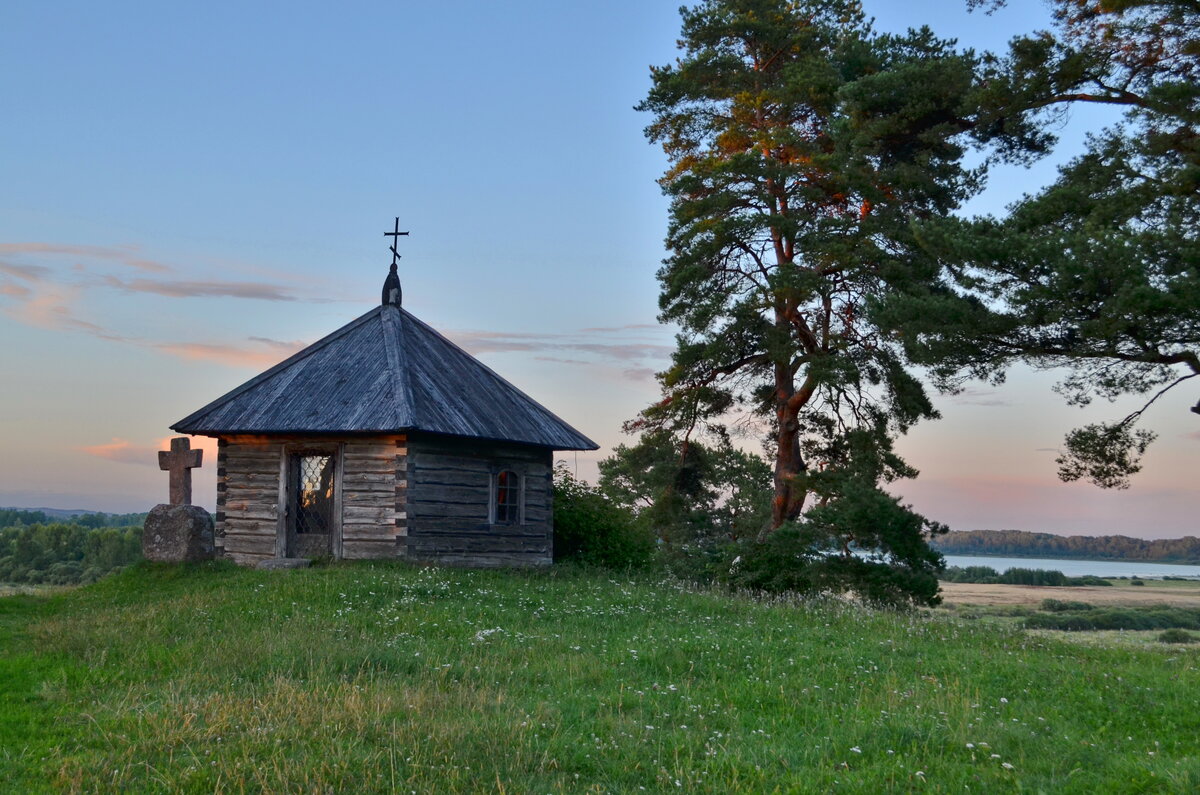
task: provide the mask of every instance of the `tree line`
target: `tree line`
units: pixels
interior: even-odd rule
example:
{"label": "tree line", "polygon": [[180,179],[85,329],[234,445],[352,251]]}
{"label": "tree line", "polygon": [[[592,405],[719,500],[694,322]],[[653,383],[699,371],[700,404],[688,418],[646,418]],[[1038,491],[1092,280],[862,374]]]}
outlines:
{"label": "tree line", "polygon": [[[73,524],[91,528],[141,526],[145,520],[147,513],[114,514],[99,512],[92,512],[75,515],[67,519],[57,520],[67,524]],[[0,528],[4,528],[22,525],[43,524],[55,521],[43,511],[10,508],[0,509]]]}
{"label": "tree line", "polygon": [[1015,530],[976,530],[952,532],[938,538],[934,544],[940,551],[950,554],[1075,558],[1099,560],[1113,559],[1186,564],[1200,564],[1200,538],[1194,537],[1149,540],[1118,535],[1094,537],[1088,536],[1064,536]]}

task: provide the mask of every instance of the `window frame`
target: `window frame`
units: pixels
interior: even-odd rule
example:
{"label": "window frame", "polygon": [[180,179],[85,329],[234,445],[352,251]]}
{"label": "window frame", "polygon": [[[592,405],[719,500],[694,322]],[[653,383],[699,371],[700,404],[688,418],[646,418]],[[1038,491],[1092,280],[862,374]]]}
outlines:
{"label": "window frame", "polygon": [[[492,467],[489,481],[489,504],[488,519],[490,525],[509,526],[521,526],[525,524],[525,490],[526,474],[509,465]],[[515,499],[511,505],[515,516],[508,519],[502,520],[500,516],[500,488],[506,489]],[[515,485],[501,485],[501,479],[507,473],[517,480]]]}

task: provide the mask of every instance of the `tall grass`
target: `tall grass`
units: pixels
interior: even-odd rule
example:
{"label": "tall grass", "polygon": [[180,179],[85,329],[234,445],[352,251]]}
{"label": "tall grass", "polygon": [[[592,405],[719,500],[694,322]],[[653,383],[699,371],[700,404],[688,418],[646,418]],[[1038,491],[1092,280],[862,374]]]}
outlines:
{"label": "tall grass", "polygon": [[926,790],[1096,792],[1193,791],[1200,788],[1200,682],[1195,651],[1179,646],[1162,652],[1078,647],[944,616],[871,612],[843,602],[764,602],[692,591],[679,585],[567,570],[536,573],[464,571],[368,562],[289,572],[261,572],[214,565],[169,568],[143,565],[87,588],[57,596],[0,598],[0,784],[12,791],[303,792],[772,792]]}

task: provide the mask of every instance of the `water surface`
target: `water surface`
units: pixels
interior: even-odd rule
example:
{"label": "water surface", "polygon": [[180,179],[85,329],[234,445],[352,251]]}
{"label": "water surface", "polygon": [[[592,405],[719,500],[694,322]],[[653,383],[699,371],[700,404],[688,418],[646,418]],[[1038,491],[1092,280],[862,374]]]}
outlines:
{"label": "water surface", "polygon": [[1001,573],[1010,568],[1019,568],[1061,571],[1064,575],[1074,577],[1088,575],[1103,577],[1138,577],[1148,579],[1160,579],[1166,576],[1200,579],[1200,566],[1192,565],[1151,563],[1136,561],[1104,561],[1068,559],[954,555],[945,556],[947,567],[988,566]]}

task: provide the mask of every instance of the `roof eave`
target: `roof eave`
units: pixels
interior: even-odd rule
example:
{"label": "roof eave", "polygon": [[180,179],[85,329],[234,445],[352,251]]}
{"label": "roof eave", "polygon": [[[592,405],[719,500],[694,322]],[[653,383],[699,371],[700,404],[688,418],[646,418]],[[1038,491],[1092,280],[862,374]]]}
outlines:
{"label": "roof eave", "polygon": [[168,427],[176,433],[217,438],[224,436],[270,436],[303,435],[357,437],[417,433],[451,438],[510,444],[517,444],[559,451],[589,451],[599,449],[599,445],[580,433],[579,443],[566,444],[560,441],[552,442],[478,436],[467,436],[423,429],[415,427],[349,430],[305,428],[269,429],[224,428],[220,429],[186,426],[182,421]]}

